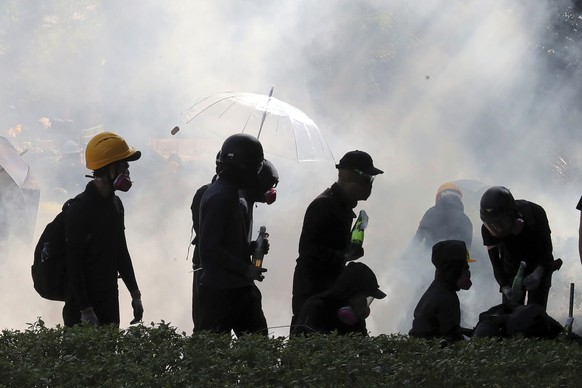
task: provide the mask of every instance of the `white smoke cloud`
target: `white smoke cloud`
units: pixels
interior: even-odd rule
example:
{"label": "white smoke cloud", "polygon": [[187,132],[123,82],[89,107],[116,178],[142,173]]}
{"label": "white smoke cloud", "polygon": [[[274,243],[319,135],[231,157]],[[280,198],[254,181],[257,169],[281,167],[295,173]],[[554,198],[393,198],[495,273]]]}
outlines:
{"label": "white smoke cloud", "polygon": [[[144,302],[146,322],[163,320],[191,332],[191,264],[187,255],[191,226],[189,205],[196,189],[212,178],[215,154],[223,140],[209,134],[212,128],[185,127],[173,138],[168,131],[180,122],[179,114],[202,97],[225,91],[267,92],[275,84],[275,96],[303,110],[319,125],[337,160],[350,149],[366,150],[385,173],[376,179],[372,196],[355,209],[365,208],[370,216],[363,261],[375,271],[388,298],[373,303],[369,327],[374,334],[408,331],[417,299],[433,273],[427,257],[400,257],[441,183],[459,179],[476,179],[488,185],[506,185],[517,197],[531,200],[545,207],[553,233],[555,256],[564,258],[564,267],[554,277],[548,312],[563,322],[568,284],[580,274],[576,248],[578,214],[574,207],[580,194],[571,181],[560,180],[551,167],[558,155],[568,155],[572,175],[581,167],[575,152],[581,139],[576,133],[582,114],[573,100],[578,95],[580,70],[563,64],[580,62],[580,44],[564,44],[552,29],[568,7],[569,1],[526,3],[431,0],[415,6],[403,1],[329,2],[160,1],[150,0],[134,4],[84,1],[60,8],[56,2],[45,2],[31,11],[30,5],[11,2],[11,15],[29,16],[33,27],[19,34],[6,30],[0,54],[16,56],[23,68],[0,56],[2,74],[20,74],[21,85],[5,82],[0,97],[3,106],[0,130],[4,132],[22,122],[25,130],[13,142],[31,150],[25,155],[43,186],[36,238],[67,196],[76,194],[86,184],[82,170],[65,169],[44,153],[33,152],[37,142],[50,136],[37,120],[48,117],[76,140],[80,129],[99,125],[118,133],[144,152],[143,159],[131,165],[134,188],[121,196],[126,208],[126,232]],[[297,163],[269,154],[269,144],[263,144],[281,177],[276,204],[255,208],[255,229],[265,224],[271,236],[271,250],[265,261],[267,277],[260,285],[265,313],[273,335],[287,335],[291,314],[291,284],[304,212],[310,201],[335,181],[337,173],[332,163]],[[16,242],[0,268],[2,282],[0,327],[21,329],[41,315],[51,326],[61,322],[60,305],[40,299],[33,290],[29,272],[33,248]],[[487,257],[473,264],[474,288],[460,294],[465,326],[475,325],[478,314],[500,300]],[[180,139],[183,165],[177,174],[153,151],[154,138]],[[75,33],[54,34],[52,45],[42,38],[48,22],[70,21]],[[121,284],[122,326],[131,320],[129,296]],[[70,193],[57,196],[54,188],[66,181]],[[476,250],[480,247],[478,218],[473,217]]]}

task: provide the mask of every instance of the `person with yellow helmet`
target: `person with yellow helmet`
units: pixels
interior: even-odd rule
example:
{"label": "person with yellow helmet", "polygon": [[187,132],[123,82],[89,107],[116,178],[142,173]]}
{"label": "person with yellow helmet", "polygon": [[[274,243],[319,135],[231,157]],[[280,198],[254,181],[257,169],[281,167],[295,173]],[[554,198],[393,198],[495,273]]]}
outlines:
{"label": "person with yellow helmet", "polygon": [[141,152],[129,146],[121,136],[110,132],[96,134],[89,142],[85,150],[86,167],[93,171],[92,180],[86,186],[85,190],[74,198],[65,215],[66,253],[68,280],[65,304],[63,311],[64,324],[68,327],[84,322],[97,326],[110,324],[119,325],[120,321],[118,290],[118,274],[131,294],[134,319],[131,323],[141,322],[143,314],[141,295],[136,279],[131,258],[126,244],[123,204],[114,191],[127,191],[132,185],[129,175],[129,162],[138,160],[141,156]]}
{"label": "person with yellow helmet", "polygon": [[430,250],[437,242],[445,240],[460,240],[464,242],[470,252],[473,235],[473,225],[469,218],[464,211],[464,206],[462,200],[462,192],[458,185],[448,182],[441,185],[438,189],[436,194],[435,205],[427,210],[420,221],[419,226],[413,238],[412,244],[417,245],[424,244],[425,249]]}

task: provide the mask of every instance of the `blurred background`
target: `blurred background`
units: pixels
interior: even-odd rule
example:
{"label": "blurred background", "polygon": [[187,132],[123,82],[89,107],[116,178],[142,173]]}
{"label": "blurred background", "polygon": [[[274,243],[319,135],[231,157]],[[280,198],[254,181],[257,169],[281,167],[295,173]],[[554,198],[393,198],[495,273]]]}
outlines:
{"label": "blurred background", "polygon": [[[465,208],[474,225],[473,289],[460,293],[464,326],[475,326],[478,314],[501,301],[480,234],[478,211],[479,190],[490,185],[505,185],[516,196],[544,206],[552,229],[555,256],[564,259],[564,267],[555,274],[547,311],[562,323],[566,320],[569,284],[582,276],[577,247],[582,156],[577,151],[582,141],[582,3],[570,0],[540,0],[536,2],[429,0],[416,4],[406,1],[254,1],[230,0],[121,2],[92,0],[3,1],[0,7],[0,125],[4,172],[18,171],[7,176],[1,172],[0,329],[23,329],[40,317],[50,326],[61,323],[61,303],[42,300],[33,289],[30,272],[35,241],[66,200],[82,191],[88,180],[82,153],[89,138],[100,131],[114,131],[144,153],[142,159],[131,165],[132,190],[120,195],[126,208],[126,233],[145,307],[144,322],[169,322],[185,332],[191,333],[191,201],[196,188],[210,181],[224,132],[240,132],[245,124],[217,116],[186,122],[183,113],[202,98],[228,91],[265,94],[275,85],[273,96],[303,111],[318,127],[334,157],[321,161],[300,161],[277,152],[277,138],[263,141],[266,154],[281,174],[277,202],[270,206],[259,204],[255,210],[255,229],[264,224],[270,233],[271,249],[264,262],[268,276],[259,286],[263,294],[263,306],[272,336],[287,335],[291,314],[291,284],[304,212],[309,202],[337,179],[336,163],[346,151],[357,149],[370,153],[383,174],[375,180],[372,196],[354,210],[365,209],[370,217],[362,260],[373,269],[388,297],[373,304],[368,326],[372,334],[408,332],[417,300],[427,286],[434,271],[427,252],[406,258],[402,255],[442,182],[470,179],[475,184],[465,186]],[[131,320],[130,296],[120,284],[122,328]],[[575,315],[580,312],[580,291],[576,291]],[[174,135],[169,132],[177,125],[181,130]]]}

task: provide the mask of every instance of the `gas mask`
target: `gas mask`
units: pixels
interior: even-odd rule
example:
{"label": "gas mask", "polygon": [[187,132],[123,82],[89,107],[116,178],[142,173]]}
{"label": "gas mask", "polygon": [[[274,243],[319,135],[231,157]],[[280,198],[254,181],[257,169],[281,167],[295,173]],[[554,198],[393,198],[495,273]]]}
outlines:
{"label": "gas mask", "polygon": [[270,189],[264,193],[264,201],[268,206],[276,201],[277,192],[275,188],[272,188]]}
{"label": "gas mask", "polygon": [[119,174],[115,179],[113,182],[113,186],[114,190],[118,190],[121,191],[126,192],[130,189],[132,185],[132,182],[127,174]]}
{"label": "gas mask", "polygon": [[[336,314],[337,318],[344,324],[348,326],[352,326],[356,324],[359,320],[365,320],[370,314],[370,305],[374,299],[373,297],[368,297],[360,301],[363,303],[351,303],[355,306],[352,307],[351,305],[341,307]],[[358,311],[359,313],[355,312]]]}
{"label": "gas mask", "polygon": [[125,162],[122,162],[115,166],[117,167],[115,169],[116,178],[113,180],[112,185],[115,190],[126,192],[130,189],[132,185],[132,181],[130,180],[129,173],[128,168],[129,170],[129,163]]}

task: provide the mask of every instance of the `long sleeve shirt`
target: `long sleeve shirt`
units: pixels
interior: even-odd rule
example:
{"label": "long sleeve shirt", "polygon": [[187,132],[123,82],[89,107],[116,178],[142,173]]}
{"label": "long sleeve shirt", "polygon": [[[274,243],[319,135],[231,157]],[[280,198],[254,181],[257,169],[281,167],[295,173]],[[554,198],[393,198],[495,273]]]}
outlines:
{"label": "long sleeve shirt", "polygon": [[202,197],[200,208],[200,225],[199,238],[200,254],[203,271],[200,282],[211,287],[224,289],[241,287],[254,284],[245,274],[248,267],[251,263],[249,243],[247,238],[248,234],[244,215],[240,205],[240,198],[238,186],[221,177],[209,187]]}
{"label": "long sleeve shirt", "polygon": [[125,236],[124,215],[123,206],[119,198],[114,195],[106,198],[101,196],[93,182],[89,182],[84,192],[77,196],[67,211],[65,217],[65,232],[69,299],[78,304],[81,309],[91,306],[91,299],[95,296],[118,293],[118,273],[130,292],[138,289],[137,283]]}

